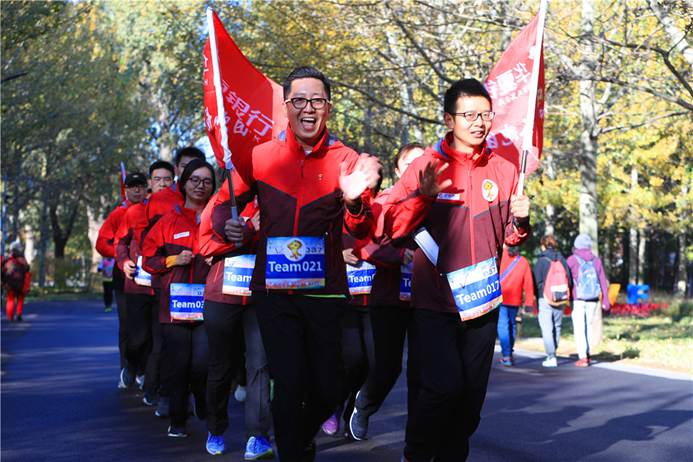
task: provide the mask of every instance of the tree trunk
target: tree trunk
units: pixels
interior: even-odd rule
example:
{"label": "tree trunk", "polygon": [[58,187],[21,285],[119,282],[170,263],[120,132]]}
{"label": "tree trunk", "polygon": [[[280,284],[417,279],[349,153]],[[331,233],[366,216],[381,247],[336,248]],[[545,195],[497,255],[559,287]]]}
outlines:
{"label": "tree trunk", "polygon": [[39,287],[43,288],[46,284],[46,256],[49,237],[47,195],[44,189],[40,220],[40,235],[38,247],[39,273]]}
{"label": "tree trunk", "polygon": [[[544,234],[547,235],[551,235],[555,234],[555,208],[552,203],[547,203],[545,209],[545,213],[546,217],[545,220],[546,226]],[[551,155],[547,154],[544,160],[544,164],[545,172],[546,176],[551,180],[555,180],[555,174],[554,163]]]}
{"label": "tree trunk", "polygon": [[686,247],[687,245],[686,234],[683,230],[677,237],[678,257],[674,287],[674,293],[685,296],[687,292],[687,251]]}
{"label": "tree trunk", "polygon": [[[580,135],[580,167],[579,214],[580,218],[579,229],[580,234],[588,234],[592,239],[595,254],[598,250],[598,227],[596,182],[597,164],[597,148],[598,126],[595,94],[596,82],[587,80],[581,80],[579,85],[580,89],[580,106],[582,131]],[[586,36],[592,35],[594,16],[594,6],[592,0],[582,0],[582,33]],[[593,75],[595,66],[594,55],[591,42],[585,43],[584,58],[582,65],[586,75]]]}
{"label": "tree trunk", "polygon": [[[635,207],[631,211],[631,224],[629,232],[629,269],[628,280],[630,284],[637,284],[639,276],[639,264],[638,260],[639,256],[638,245],[638,231],[636,225],[640,218],[634,213]],[[639,176],[638,171],[635,167],[631,167],[631,195],[635,196],[638,185],[638,180]]]}
{"label": "tree trunk", "polygon": [[686,33],[678,28],[672,19],[668,15],[664,8],[658,4],[657,0],[649,0],[648,2],[651,10],[653,11],[669,36],[672,47],[676,48],[683,56],[691,68],[693,68],[693,50],[686,39]]}

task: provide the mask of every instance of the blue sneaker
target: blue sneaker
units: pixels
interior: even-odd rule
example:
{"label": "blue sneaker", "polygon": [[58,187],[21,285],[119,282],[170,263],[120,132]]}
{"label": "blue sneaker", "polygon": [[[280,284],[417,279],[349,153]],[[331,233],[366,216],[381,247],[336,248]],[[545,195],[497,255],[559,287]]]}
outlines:
{"label": "blue sneaker", "polygon": [[214,455],[222,455],[225,451],[225,444],[223,435],[213,435],[209,432],[206,444],[206,449],[209,454]]}
{"label": "blue sneaker", "polygon": [[272,446],[267,439],[261,436],[251,436],[247,442],[244,456],[244,460],[274,459],[274,454]]}
{"label": "blue sneaker", "polygon": [[[363,412],[359,412],[355,405],[353,410],[348,423],[349,427],[349,432],[352,438],[357,441],[361,441],[367,439],[367,435],[369,422],[369,418]],[[358,393],[357,396],[358,399]]]}

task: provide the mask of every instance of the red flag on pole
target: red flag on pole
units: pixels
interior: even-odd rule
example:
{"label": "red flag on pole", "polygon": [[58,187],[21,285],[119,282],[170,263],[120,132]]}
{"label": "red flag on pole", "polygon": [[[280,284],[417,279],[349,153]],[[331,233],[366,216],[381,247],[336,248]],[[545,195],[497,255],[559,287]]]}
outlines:
{"label": "red flag on pole", "polygon": [[[287,122],[283,107],[283,88],[264,75],[247,59],[225,30],[221,21],[214,11],[208,8],[208,22],[210,35],[204,47],[204,113],[207,132],[217,161],[222,168],[231,168],[231,163],[243,179],[248,173],[250,155],[254,146],[269,140],[286,128]],[[218,100],[223,100],[223,107],[219,110]]]}
{"label": "red flag on pole", "polygon": [[[496,115],[486,144],[497,153],[515,164],[522,174],[522,151],[526,150],[526,174],[536,171],[541,156],[543,141],[544,100],[543,26],[546,8],[543,1],[538,15],[517,35],[491,71],[485,83],[493,102],[493,109]],[[535,63],[534,56],[539,56],[539,61]]]}

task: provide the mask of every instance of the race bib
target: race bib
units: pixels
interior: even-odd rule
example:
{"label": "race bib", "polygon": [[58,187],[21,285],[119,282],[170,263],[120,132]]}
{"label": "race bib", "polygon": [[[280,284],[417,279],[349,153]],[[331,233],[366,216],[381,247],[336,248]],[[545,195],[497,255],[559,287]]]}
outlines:
{"label": "race bib", "polygon": [[495,257],[489,259],[468,267],[463,268],[447,274],[447,278],[457,307],[462,320],[467,320],[479,317],[495,309],[502,301],[501,287]]}
{"label": "race bib", "polygon": [[325,284],[325,258],[324,241],[322,237],[272,237],[267,240],[266,289],[310,289],[323,288]]}
{"label": "race bib", "polygon": [[362,260],[355,267],[347,263],[346,267],[349,291],[351,295],[367,295],[371,293],[372,285],[376,270],[375,266],[367,262]]}
{"label": "race bib", "polygon": [[142,286],[151,287],[151,282],[152,278],[151,274],[145,271],[142,266],[143,258],[142,256],[138,256],[136,264],[136,268],[134,276],[134,280],[137,284]]}
{"label": "race bib", "polygon": [[171,283],[170,286],[170,315],[173,320],[186,321],[203,321],[204,290],[205,284],[199,284]]}
{"label": "race bib", "polygon": [[407,302],[411,300],[412,281],[413,261],[406,265],[401,265],[401,274],[400,289],[399,300],[402,301],[407,301]]}
{"label": "race bib", "polygon": [[247,296],[251,296],[250,285],[255,264],[255,255],[248,254],[225,258],[224,263],[224,269],[222,293],[228,295]]}

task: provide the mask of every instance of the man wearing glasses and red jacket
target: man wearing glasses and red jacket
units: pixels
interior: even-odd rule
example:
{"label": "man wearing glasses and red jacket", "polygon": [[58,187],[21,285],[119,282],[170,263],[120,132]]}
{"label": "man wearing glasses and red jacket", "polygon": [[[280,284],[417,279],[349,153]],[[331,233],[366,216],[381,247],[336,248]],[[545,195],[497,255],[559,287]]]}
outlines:
{"label": "man wearing glasses and red jacket", "polygon": [[[344,396],[340,344],[341,336],[340,319],[348,292],[345,264],[342,255],[342,231],[344,226],[356,237],[365,237],[374,225],[368,204],[370,196],[367,187],[376,181],[380,164],[374,157],[357,153],[344,145],[328,132],[326,126],[332,107],[329,80],[321,73],[310,66],[293,70],[284,83],[284,98],[289,124],[282,137],[254,147],[249,168],[239,172],[248,186],[244,188],[235,187],[240,209],[256,195],[260,210],[259,242],[251,289],[257,301],[257,315],[272,375],[276,386],[272,409],[279,456],[284,461],[312,460],[315,452],[314,436]],[[241,241],[245,224],[242,220],[231,220],[227,202],[215,208],[212,218],[214,232],[231,242]]]}
{"label": "man wearing glasses and red jacket", "polygon": [[469,453],[469,439],[478,426],[494,352],[498,307],[502,300],[498,271],[503,244],[518,245],[529,236],[529,201],[526,196],[514,197],[519,175],[514,165],[491,151],[485,143],[494,115],[489,94],[480,82],[474,79],[456,81],[446,92],[444,100],[444,121],[449,130],[448,134],[412,163],[394,186],[389,200],[383,207],[378,234],[397,240],[415,234],[420,247],[415,252],[412,279],[412,306],[414,310],[410,328],[410,352],[418,366],[419,391],[414,408],[409,410],[405,441],[404,459],[411,462],[426,461],[463,461]]}

